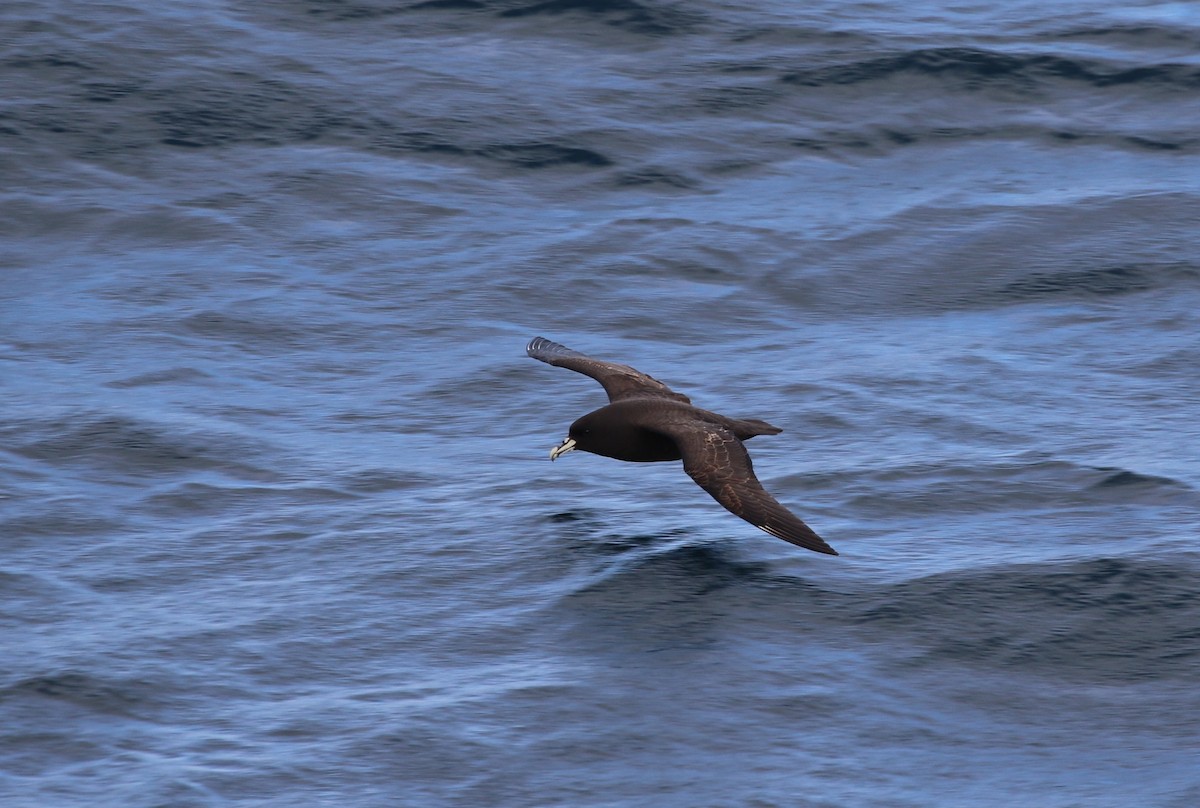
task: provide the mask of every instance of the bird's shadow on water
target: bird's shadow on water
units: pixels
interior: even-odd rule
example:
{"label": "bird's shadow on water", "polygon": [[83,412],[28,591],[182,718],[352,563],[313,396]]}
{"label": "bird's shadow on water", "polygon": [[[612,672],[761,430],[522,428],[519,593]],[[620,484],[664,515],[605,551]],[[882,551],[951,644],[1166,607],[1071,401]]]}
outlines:
{"label": "bird's shadow on water", "polygon": [[712,541],[697,539],[693,533],[683,528],[647,533],[611,532],[593,510],[576,509],[557,513],[549,517],[568,550],[586,566],[584,578],[571,592],[576,593],[620,586],[625,579],[648,577],[663,584],[675,580],[689,581],[698,596],[742,581],[768,575],[767,565],[738,558],[735,552]]}
{"label": "bird's shadow on water", "polygon": [[579,560],[575,571],[554,605],[572,642],[594,650],[602,645],[605,653],[635,653],[706,648],[721,640],[728,620],[742,621],[746,604],[760,601],[766,591],[795,590],[803,601],[813,587],[799,579],[779,575],[769,564],[740,557],[736,543],[697,539],[691,532],[681,529],[657,533],[611,533],[588,511],[561,512],[550,518],[560,526],[565,549]]}

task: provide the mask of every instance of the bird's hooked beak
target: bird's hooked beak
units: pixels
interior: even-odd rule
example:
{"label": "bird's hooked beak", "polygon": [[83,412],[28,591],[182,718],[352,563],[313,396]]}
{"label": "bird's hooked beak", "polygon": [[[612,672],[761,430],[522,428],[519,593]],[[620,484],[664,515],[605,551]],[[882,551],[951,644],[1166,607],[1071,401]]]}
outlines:
{"label": "bird's hooked beak", "polygon": [[560,456],[575,449],[576,447],[576,442],[573,438],[567,437],[561,444],[551,449],[549,456],[552,462]]}

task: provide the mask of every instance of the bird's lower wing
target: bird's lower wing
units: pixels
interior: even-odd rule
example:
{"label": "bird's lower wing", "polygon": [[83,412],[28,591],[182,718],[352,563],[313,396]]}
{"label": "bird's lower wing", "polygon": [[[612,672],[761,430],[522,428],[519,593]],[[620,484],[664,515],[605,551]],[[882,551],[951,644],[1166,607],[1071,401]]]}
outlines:
{"label": "bird's lower wing", "polygon": [[697,484],[732,513],[779,539],[816,552],[837,555],[836,551],[810,528],[766,491],[755,476],[749,454],[740,440],[730,431],[707,424],[678,429],[673,435],[681,451],[685,470]]}

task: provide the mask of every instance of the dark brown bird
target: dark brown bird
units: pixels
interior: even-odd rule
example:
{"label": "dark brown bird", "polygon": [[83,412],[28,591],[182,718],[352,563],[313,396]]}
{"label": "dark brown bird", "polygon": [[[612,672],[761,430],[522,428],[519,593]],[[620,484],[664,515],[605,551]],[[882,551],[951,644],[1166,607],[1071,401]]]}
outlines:
{"label": "dark brown bird", "polygon": [[551,460],[577,449],[625,461],[640,462],[683,460],[683,469],[701,487],[729,511],[775,537],[813,551],[837,555],[833,548],[768,493],[756,478],[749,455],[742,442],[757,435],[778,434],[783,430],[758,419],[732,419],[691,405],[690,399],[650,376],[623,364],[594,359],[539,336],[527,345],[527,355],[549,364],[574,370],[597,380],[608,394],[610,403],[574,421],[562,443],[550,451]]}

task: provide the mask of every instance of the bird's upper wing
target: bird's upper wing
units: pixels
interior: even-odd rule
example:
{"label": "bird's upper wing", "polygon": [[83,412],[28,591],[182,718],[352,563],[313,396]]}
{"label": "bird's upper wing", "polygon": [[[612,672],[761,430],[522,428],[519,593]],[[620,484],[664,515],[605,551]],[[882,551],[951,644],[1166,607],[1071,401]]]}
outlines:
{"label": "bird's upper wing", "polygon": [[667,430],[678,446],[682,455],[684,468],[694,481],[729,511],[777,538],[816,552],[837,555],[836,551],[801,520],[789,511],[764,489],[754,473],[750,457],[744,445],[730,430],[718,425],[696,420],[669,426]]}
{"label": "bird's upper wing", "polygon": [[652,397],[669,399],[691,404],[687,396],[673,391],[663,383],[644,373],[622,364],[594,359],[543,337],[536,337],[527,345],[527,354],[531,357],[555,366],[571,369],[591,377],[600,383],[608,395],[610,402],[615,402],[623,399]]}

